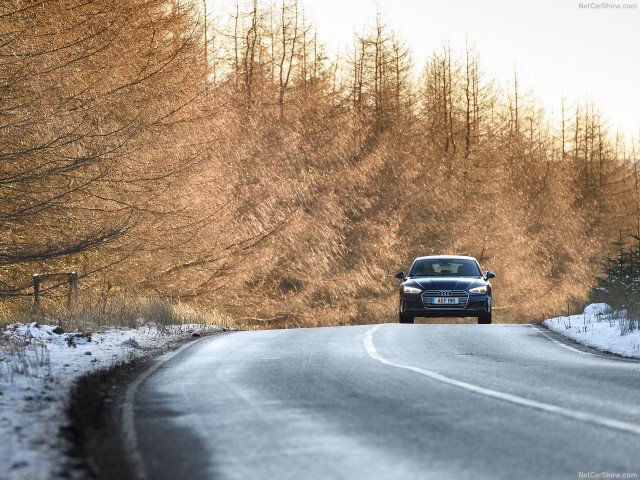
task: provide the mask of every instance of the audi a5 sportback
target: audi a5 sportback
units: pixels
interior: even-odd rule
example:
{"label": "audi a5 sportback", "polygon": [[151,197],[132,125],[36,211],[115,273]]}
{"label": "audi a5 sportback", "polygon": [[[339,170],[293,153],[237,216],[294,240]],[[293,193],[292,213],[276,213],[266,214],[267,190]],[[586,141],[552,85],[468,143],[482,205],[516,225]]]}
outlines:
{"label": "audi a5 sportback", "polygon": [[480,324],[490,324],[492,320],[491,310],[492,296],[492,286],[488,280],[495,277],[494,272],[483,272],[477,260],[473,257],[442,255],[419,257],[415,259],[407,276],[404,272],[398,272],[395,277],[404,281],[399,290],[399,323],[414,323],[414,317],[477,317]]}

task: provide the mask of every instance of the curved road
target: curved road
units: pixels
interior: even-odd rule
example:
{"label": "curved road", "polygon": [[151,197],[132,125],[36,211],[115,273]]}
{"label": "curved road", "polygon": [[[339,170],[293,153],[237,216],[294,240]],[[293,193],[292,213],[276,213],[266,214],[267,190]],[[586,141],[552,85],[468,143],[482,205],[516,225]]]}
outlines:
{"label": "curved road", "polygon": [[124,409],[125,431],[143,479],[519,479],[578,479],[582,475],[640,473],[640,362],[620,359],[570,344],[550,332],[532,325],[387,325],[228,333],[200,341],[161,361],[129,389]]}

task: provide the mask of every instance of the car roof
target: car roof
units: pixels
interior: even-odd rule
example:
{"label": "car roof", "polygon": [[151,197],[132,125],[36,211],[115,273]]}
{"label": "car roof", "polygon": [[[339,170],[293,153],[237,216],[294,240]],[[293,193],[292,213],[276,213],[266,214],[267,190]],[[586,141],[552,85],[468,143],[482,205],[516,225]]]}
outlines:
{"label": "car roof", "polygon": [[453,259],[465,259],[477,261],[475,257],[456,255],[433,255],[429,256],[424,256],[418,257],[413,261],[428,259],[446,259],[444,258]]}

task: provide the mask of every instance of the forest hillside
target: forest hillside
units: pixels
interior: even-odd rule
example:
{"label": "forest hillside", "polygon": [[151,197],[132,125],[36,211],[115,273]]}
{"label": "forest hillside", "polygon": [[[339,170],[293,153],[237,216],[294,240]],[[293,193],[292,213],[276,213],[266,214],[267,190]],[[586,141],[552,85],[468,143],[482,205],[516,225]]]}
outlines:
{"label": "forest hillside", "polygon": [[[485,269],[495,271],[495,321],[504,322],[536,321],[566,312],[567,306],[584,300],[613,238],[638,231],[640,196],[636,153],[640,145],[610,129],[606,115],[591,103],[569,95],[551,117],[533,91],[522,91],[516,71],[510,84],[498,84],[482,66],[482,54],[469,42],[466,51],[455,52],[447,45],[436,46],[427,64],[415,66],[408,48],[380,17],[353,38],[352,49],[330,59],[299,2],[256,2],[227,11],[207,11],[207,3],[172,0],[6,0],[0,6],[0,311],[3,318],[31,307],[33,274],[78,271],[80,308],[100,308],[123,299],[155,297],[219,311],[244,329],[370,323],[395,319],[397,281],[388,275],[408,268],[414,256],[441,253],[477,256]],[[67,290],[62,286],[43,290],[43,309],[64,304]]]}

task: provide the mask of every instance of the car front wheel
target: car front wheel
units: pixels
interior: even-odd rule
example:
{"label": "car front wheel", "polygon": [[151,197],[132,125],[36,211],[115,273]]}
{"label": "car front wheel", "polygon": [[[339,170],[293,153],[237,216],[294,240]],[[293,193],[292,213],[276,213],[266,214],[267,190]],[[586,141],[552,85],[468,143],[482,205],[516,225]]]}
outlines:
{"label": "car front wheel", "polygon": [[491,324],[492,322],[491,302],[490,298],[487,305],[487,308],[488,312],[484,314],[479,315],[478,318],[478,324]]}
{"label": "car front wheel", "polygon": [[399,323],[413,324],[414,322],[414,317],[406,315],[402,313],[399,313]]}

